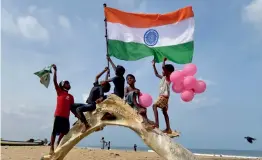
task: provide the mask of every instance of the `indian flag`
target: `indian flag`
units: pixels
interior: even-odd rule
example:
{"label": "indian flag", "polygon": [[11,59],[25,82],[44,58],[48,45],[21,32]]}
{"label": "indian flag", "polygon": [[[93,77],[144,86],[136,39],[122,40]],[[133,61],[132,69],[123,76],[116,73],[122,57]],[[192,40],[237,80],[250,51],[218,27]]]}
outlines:
{"label": "indian flag", "polygon": [[141,59],[145,57],[154,56],[155,62],[161,62],[165,56],[169,60],[179,64],[184,64],[192,62],[193,57],[194,43],[193,34],[194,36],[194,14],[191,6],[188,7],[182,8],[176,11],[164,14],[152,14],[130,13],[121,11],[113,8],[105,7],[104,11],[107,20],[108,40],[108,49],[109,55],[121,60],[133,61]]}

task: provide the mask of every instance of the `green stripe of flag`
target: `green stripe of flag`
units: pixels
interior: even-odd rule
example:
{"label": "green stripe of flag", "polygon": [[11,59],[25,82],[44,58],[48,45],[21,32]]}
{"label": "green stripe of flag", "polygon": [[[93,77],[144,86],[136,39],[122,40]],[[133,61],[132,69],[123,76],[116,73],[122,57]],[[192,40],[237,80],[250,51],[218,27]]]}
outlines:
{"label": "green stripe of flag", "polygon": [[156,62],[162,62],[164,57],[169,58],[167,59],[171,61],[178,64],[182,64],[191,63],[193,58],[194,45],[194,41],[182,44],[170,46],[154,47],[149,47],[144,44],[137,43],[133,42],[125,42],[117,40],[108,40],[108,45],[109,55],[121,60],[130,61],[135,61],[146,57],[153,56],[154,56]]}

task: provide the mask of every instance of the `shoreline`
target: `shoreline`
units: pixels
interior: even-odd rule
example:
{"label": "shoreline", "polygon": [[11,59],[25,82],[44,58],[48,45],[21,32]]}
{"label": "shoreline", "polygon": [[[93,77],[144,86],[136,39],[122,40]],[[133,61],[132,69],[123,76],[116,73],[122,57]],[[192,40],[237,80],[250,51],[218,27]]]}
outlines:
{"label": "shoreline", "polygon": [[[85,160],[87,159],[92,160],[164,160],[156,154],[157,153],[150,151],[152,150],[146,151],[139,151],[135,152],[131,150],[122,150],[112,149],[108,150],[104,149],[88,147],[74,147],[65,158],[65,160],[74,160],[72,159]],[[48,154],[49,150],[49,146],[1,146],[1,156],[2,160],[17,160],[26,159],[35,160],[39,160],[41,156]],[[262,157],[252,157],[234,156],[222,155],[222,157],[219,156],[221,155],[211,154],[202,154],[194,153],[198,158],[200,160],[254,160],[252,159],[262,160]]]}
{"label": "shoreline", "polygon": [[199,156],[215,157],[218,157],[231,158],[246,159],[260,159],[258,158],[262,159],[262,157],[258,157],[248,156],[244,156],[230,155],[226,155],[220,154],[222,155],[214,154],[205,154],[193,153],[194,155]]}
{"label": "shoreline", "polygon": [[[246,159],[260,159],[258,158],[262,159],[262,157],[250,156],[241,156],[235,155],[219,154],[215,154],[205,153],[201,153],[193,152],[194,155],[198,156],[213,157],[220,157],[231,158]],[[83,149],[99,150],[103,150],[97,147],[76,147],[74,148]],[[109,149],[112,150],[129,151],[131,151],[131,152],[134,150],[128,149]],[[140,152],[144,152],[155,153],[155,151],[151,150],[146,150],[148,151],[142,150],[138,151]],[[108,149],[103,149],[106,150]]]}
{"label": "shoreline", "polygon": [[[202,156],[205,157],[212,157],[225,158],[229,158],[246,159],[262,159],[262,157],[248,156],[242,156],[234,155],[218,154],[213,154],[201,153],[197,153],[193,152],[194,155],[202,157]],[[81,149],[98,150],[102,150],[103,152],[103,149],[101,149],[97,147],[74,147],[77,149]],[[131,152],[134,150],[128,149],[109,149],[111,150],[104,149],[104,150],[111,151],[124,151]],[[144,151],[146,150],[141,150],[137,152],[153,153],[156,153],[152,150]]]}

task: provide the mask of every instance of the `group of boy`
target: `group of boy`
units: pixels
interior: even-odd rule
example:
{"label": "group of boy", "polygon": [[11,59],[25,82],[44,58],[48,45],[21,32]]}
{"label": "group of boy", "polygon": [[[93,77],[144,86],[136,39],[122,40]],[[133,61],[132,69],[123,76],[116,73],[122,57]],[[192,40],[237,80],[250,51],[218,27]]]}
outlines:
{"label": "group of boy", "polygon": [[[68,93],[71,87],[69,81],[65,80],[61,81],[58,85],[57,80],[57,69],[56,65],[53,65],[54,73],[53,79],[55,87],[57,94],[57,104],[54,117],[55,116],[52,134],[51,137],[51,143],[50,154],[53,154],[54,150],[54,144],[56,135],[60,135],[58,139],[57,144],[58,145],[65,134],[69,133],[70,126],[69,119],[70,111],[83,123],[83,127],[81,131],[84,133],[90,126],[85,117],[83,112],[91,112],[96,110],[96,104],[98,104],[105,100],[107,97],[105,93],[109,92],[111,87],[110,82],[114,83],[114,94],[123,99],[143,117],[143,122],[150,128],[159,128],[159,121],[157,108],[161,108],[166,122],[166,129],[162,132],[168,133],[172,133],[169,122],[169,117],[167,112],[168,108],[168,102],[170,94],[170,76],[174,69],[173,65],[164,63],[168,59],[164,58],[162,66],[163,71],[161,76],[158,72],[155,65],[155,61],[153,59],[152,63],[155,75],[161,79],[159,91],[159,95],[157,99],[153,105],[153,109],[155,118],[155,122],[149,120],[147,116],[147,109],[143,107],[139,104],[137,100],[141,93],[139,89],[135,87],[136,79],[134,75],[128,74],[124,79],[125,69],[122,65],[115,65],[108,55],[107,58],[115,72],[115,76],[109,79],[110,70],[107,66],[103,71],[96,76],[94,81],[93,86],[85,103],[74,103],[74,97]],[[99,79],[106,71],[107,73],[105,80],[99,82]],[[125,79],[128,85],[129,86],[125,87]]]}

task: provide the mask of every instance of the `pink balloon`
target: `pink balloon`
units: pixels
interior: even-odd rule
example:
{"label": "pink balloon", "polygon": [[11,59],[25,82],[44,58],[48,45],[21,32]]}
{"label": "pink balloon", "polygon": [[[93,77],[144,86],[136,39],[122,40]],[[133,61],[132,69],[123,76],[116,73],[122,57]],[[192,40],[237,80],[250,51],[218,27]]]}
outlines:
{"label": "pink balloon", "polygon": [[141,106],[146,108],[147,107],[151,106],[153,101],[152,97],[151,96],[151,95],[145,93],[141,93],[138,99],[139,103]]}
{"label": "pink balloon", "polygon": [[178,70],[183,74],[183,79],[186,75],[187,76],[185,72],[182,70]]}
{"label": "pink balloon", "polygon": [[181,94],[181,99],[186,102],[189,102],[193,100],[194,96],[194,92],[191,90],[184,90]]}
{"label": "pink balloon", "polygon": [[183,80],[184,79],[184,75],[182,71],[175,71],[171,73],[170,77],[170,81],[176,84],[180,84]]}
{"label": "pink balloon", "polygon": [[185,76],[194,76],[196,74],[197,70],[197,68],[195,64],[189,63],[191,64],[186,64],[183,69],[183,74],[184,72]]}
{"label": "pink balloon", "polygon": [[194,88],[197,82],[196,78],[193,76],[188,76],[184,78],[183,84],[185,88],[185,89],[189,90]]}
{"label": "pink balloon", "polygon": [[177,84],[175,83],[173,83],[172,88],[172,90],[176,93],[181,93],[184,89],[183,83],[182,82]]}
{"label": "pink balloon", "polygon": [[195,87],[194,88],[195,93],[203,93],[206,89],[206,83],[204,81],[200,80],[199,79],[196,83]]}

